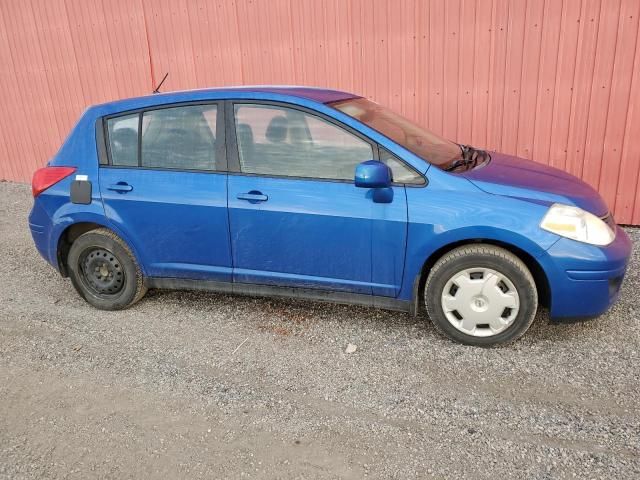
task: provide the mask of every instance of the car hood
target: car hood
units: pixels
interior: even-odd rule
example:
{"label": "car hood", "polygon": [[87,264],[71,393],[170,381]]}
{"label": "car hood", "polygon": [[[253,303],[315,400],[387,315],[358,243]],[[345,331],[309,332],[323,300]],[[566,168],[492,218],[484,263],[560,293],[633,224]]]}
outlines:
{"label": "car hood", "polygon": [[553,167],[517,157],[490,151],[491,161],[484,166],[461,173],[479,188],[488,193],[522,198],[547,203],[559,203],[572,204],[601,217],[608,213],[608,207],[596,190],[586,183],[572,175]]}

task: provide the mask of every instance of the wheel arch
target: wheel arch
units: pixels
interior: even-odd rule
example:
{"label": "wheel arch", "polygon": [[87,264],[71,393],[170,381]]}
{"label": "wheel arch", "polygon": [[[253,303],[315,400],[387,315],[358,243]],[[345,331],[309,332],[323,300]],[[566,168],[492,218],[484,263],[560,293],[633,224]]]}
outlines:
{"label": "wheel arch", "polygon": [[533,276],[538,294],[539,303],[544,307],[549,308],[551,303],[551,295],[549,281],[546,273],[541,265],[536,258],[521,248],[510,243],[489,238],[469,238],[455,241],[442,246],[431,253],[425,260],[419,273],[414,282],[413,303],[413,312],[418,313],[423,307],[421,300],[424,294],[424,289],[428,275],[437,261],[450,251],[460,246],[476,244],[487,244],[503,248],[518,257],[526,266]]}
{"label": "wheel arch", "polygon": [[107,229],[119,237],[130,249],[142,271],[144,272],[144,268],[141,264],[138,256],[134,247],[126,238],[122,233],[114,229],[109,225],[92,220],[82,220],[66,225],[58,236],[56,248],[56,258],[59,271],[63,277],[68,277],[68,272],[67,259],[71,246],[76,239],[83,234],[96,229]]}

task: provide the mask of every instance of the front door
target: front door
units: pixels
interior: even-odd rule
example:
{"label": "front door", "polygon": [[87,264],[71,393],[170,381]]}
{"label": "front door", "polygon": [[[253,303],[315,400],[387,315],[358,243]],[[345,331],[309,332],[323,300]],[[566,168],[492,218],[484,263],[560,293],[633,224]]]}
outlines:
{"label": "front door", "polygon": [[[228,111],[234,118],[235,130],[230,136],[235,166],[236,172],[229,175],[228,188],[229,217],[235,282],[315,288],[394,297],[399,292],[403,270],[407,215],[405,189],[401,186],[393,186],[394,196],[392,203],[374,203],[371,189],[356,188],[353,181],[355,168],[358,163],[377,157],[377,146],[354,132],[312,112],[278,104],[237,103]],[[238,143],[232,143],[235,135]]]}
{"label": "front door", "polygon": [[100,189],[108,218],[127,238],[136,249],[147,276],[232,281],[227,208],[227,181],[222,108],[215,104],[174,106],[134,113],[106,119],[109,165],[100,168]]}

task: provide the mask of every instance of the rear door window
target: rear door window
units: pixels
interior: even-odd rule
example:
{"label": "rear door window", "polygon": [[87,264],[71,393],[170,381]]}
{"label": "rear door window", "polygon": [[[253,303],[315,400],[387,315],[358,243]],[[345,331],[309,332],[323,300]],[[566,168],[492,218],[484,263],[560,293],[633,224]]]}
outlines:
{"label": "rear door window", "polygon": [[191,105],[163,108],[107,119],[109,155],[111,165],[121,166],[169,169],[213,171],[224,169],[218,166],[219,160],[216,155],[218,123],[218,108],[214,103],[206,105]]}
{"label": "rear door window", "polygon": [[143,112],[142,124],[141,166],[174,169],[201,170],[216,170],[216,129],[217,107],[213,105],[196,105],[190,106],[167,108]]}

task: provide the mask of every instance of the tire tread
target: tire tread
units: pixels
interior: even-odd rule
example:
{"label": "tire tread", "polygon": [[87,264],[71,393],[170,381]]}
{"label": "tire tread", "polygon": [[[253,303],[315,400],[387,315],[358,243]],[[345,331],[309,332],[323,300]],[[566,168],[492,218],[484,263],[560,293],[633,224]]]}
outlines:
{"label": "tire tread", "polygon": [[108,238],[123,248],[135,267],[135,275],[136,289],[131,301],[117,308],[119,309],[124,309],[129,307],[138,302],[147,292],[147,288],[144,282],[144,277],[136,258],[127,244],[116,234],[112,231],[106,228],[99,228],[85,232],[75,240],[77,241],[84,236],[93,235],[100,235]]}
{"label": "tire tread", "polygon": [[[529,284],[533,286],[532,291],[534,301],[537,307],[538,301],[538,295],[533,276],[522,260],[512,253],[503,248],[488,244],[480,244],[464,245],[456,248],[443,255],[434,265],[430,271],[425,284],[424,291],[424,301],[428,316],[437,331],[444,336],[451,338],[449,334],[445,331],[439,323],[433,320],[435,313],[433,309],[440,306],[431,305],[426,294],[441,270],[453,263],[471,255],[483,255],[501,258],[509,263],[523,275]],[[506,340],[500,342],[500,345],[510,344],[519,338],[529,329],[535,318],[535,308],[533,314],[529,316],[526,321],[526,327],[522,329],[520,333]]]}

